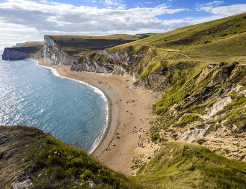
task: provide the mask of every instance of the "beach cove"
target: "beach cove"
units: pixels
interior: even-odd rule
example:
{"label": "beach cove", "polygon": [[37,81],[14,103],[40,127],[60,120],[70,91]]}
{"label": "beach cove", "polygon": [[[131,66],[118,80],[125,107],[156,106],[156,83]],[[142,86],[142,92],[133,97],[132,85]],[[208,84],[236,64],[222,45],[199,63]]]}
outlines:
{"label": "beach cove", "polygon": [[152,106],[161,96],[149,90],[134,89],[129,86],[134,82],[132,78],[123,76],[80,72],[73,72],[70,70],[70,66],[52,65],[46,63],[41,59],[32,59],[38,61],[39,65],[50,67],[56,69],[60,76],[82,81],[101,90],[107,98],[108,104],[108,126],[99,144],[92,154],[98,160],[105,165],[114,170],[129,175],[134,175],[135,171],[130,168],[132,163],[133,157],[144,154],[145,158],[152,155],[157,147],[148,142],[149,131],[156,116],[151,113]]}

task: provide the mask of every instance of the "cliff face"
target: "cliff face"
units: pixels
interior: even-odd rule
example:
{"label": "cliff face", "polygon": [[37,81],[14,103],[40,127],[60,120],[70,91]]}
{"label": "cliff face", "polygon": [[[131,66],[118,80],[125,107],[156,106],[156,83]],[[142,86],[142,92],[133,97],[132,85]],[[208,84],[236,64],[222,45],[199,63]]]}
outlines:
{"label": "cliff face", "polygon": [[76,71],[96,72],[97,73],[115,74],[118,75],[130,75],[135,76],[135,74],[131,69],[132,64],[138,59],[142,58],[142,57],[146,55],[142,54],[138,54],[130,55],[127,51],[121,50],[123,51],[118,51],[110,53],[103,51],[87,56],[77,61],[72,65],[71,70]]}
{"label": "cliff face", "polygon": [[5,60],[21,60],[26,59],[31,57],[32,59],[35,55],[35,54],[43,48],[43,42],[28,42],[21,44],[17,44],[16,47],[9,48],[5,48],[4,53],[3,51],[2,59]]}
{"label": "cliff face", "polygon": [[5,49],[3,53],[2,58],[4,60],[22,60],[30,57],[30,55],[28,53],[19,51],[19,48],[5,48]]}
{"label": "cliff face", "polygon": [[143,70],[148,67],[149,62],[154,58],[152,51],[154,47],[148,46],[143,46],[137,49],[128,48],[130,49],[122,49],[111,51],[111,52],[106,50],[94,53],[90,55],[82,57],[73,62],[71,69],[72,71],[101,73],[110,74],[129,76],[135,79],[135,83],[131,86],[134,88],[145,89],[149,89],[157,91],[162,91],[167,88],[171,86],[171,84],[165,80],[165,76],[160,69],[150,74],[142,77]]}
{"label": "cliff face", "polygon": [[60,65],[71,65],[74,60],[75,62],[76,58],[69,55],[65,52],[63,50],[59,49],[55,42],[48,36],[44,36],[44,50],[43,48],[44,54],[44,59],[46,63]]}
{"label": "cliff face", "polygon": [[44,58],[44,46],[43,48],[39,50],[34,54],[29,57],[36,59],[40,59]]}

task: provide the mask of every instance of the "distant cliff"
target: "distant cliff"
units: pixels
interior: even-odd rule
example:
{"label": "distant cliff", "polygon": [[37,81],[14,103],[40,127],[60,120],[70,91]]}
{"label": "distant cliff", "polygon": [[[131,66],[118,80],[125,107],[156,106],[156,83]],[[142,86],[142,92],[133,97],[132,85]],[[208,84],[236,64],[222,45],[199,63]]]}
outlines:
{"label": "distant cliff", "polygon": [[17,48],[5,48],[3,53],[2,58],[4,60],[21,60],[29,58],[30,56],[29,54],[25,52],[19,51],[21,49]]}
{"label": "distant cliff", "polygon": [[62,35],[54,35],[44,36],[44,61],[50,64],[67,65],[72,65],[76,60],[85,55],[91,54],[108,48],[135,41],[141,39],[146,38],[152,34],[147,34],[129,35],[124,34],[120,35],[100,36],[84,36]]}
{"label": "distant cliff", "polygon": [[28,42],[26,43],[25,43],[19,47],[5,48],[3,53],[2,58],[4,60],[21,60],[29,58],[35,55],[39,50],[43,48],[43,42]]}

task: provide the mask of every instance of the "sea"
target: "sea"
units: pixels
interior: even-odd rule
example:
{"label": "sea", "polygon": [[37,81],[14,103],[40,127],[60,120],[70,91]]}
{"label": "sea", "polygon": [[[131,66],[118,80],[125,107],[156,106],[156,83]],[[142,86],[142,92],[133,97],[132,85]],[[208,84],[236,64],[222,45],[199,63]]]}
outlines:
{"label": "sea", "polygon": [[106,129],[108,120],[107,116],[108,109],[107,104],[107,100],[103,93],[98,89],[80,81],[74,80],[60,76],[55,69],[41,66],[35,61],[30,60],[6,61],[2,60],[2,56],[3,51],[0,51],[0,125],[12,126],[15,125],[22,125],[35,127],[44,131],[45,133],[49,133],[64,142],[86,150],[90,154],[98,145]]}

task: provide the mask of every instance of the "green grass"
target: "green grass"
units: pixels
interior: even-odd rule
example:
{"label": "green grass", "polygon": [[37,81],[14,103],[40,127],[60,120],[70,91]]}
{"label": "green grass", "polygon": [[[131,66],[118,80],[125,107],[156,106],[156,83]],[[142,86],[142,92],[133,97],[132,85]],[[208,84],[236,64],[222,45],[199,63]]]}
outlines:
{"label": "green grass", "polygon": [[[0,160],[0,165],[3,172],[0,177],[0,187],[10,188],[10,184],[13,182],[13,178],[25,171],[29,173],[33,184],[30,188],[89,188],[89,182],[92,181],[96,184],[96,188],[138,188],[142,186],[131,178],[111,170],[97,161],[92,157],[88,156],[84,150],[78,149],[72,146],[62,142],[55,138],[35,128],[29,127],[17,126],[9,127],[0,127],[1,134],[7,137],[7,142],[1,146],[0,153],[2,154]],[[12,156],[7,156],[11,152]]]}
{"label": "green grass", "polygon": [[242,33],[223,40],[218,41],[208,44],[204,45],[200,45],[183,51],[183,53],[187,55],[192,58],[197,58],[209,61],[218,62],[216,61],[236,62],[240,62],[245,63],[246,61],[245,50],[244,50],[246,47],[245,43],[246,39],[246,33]]}
{"label": "green grass", "polygon": [[233,160],[229,160],[222,156],[218,155],[203,147],[202,146],[182,143],[169,142],[165,143],[163,147],[148,164],[143,166],[139,171],[135,179],[144,182],[150,188],[246,188],[246,163]]}
{"label": "green grass", "polygon": [[[10,188],[13,179],[24,171],[29,173],[32,183],[31,188],[89,188],[89,182],[92,181],[97,185],[93,188],[190,188],[245,188],[246,184],[246,163],[238,161],[226,159],[225,157],[218,155],[201,146],[183,143],[171,142],[164,143],[160,150],[156,152],[150,162],[142,166],[135,177],[124,175],[111,170],[89,156],[85,151],[73,147],[60,141],[57,139],[35,128],[19,126],[8,127],[0,126],[1,134],[7,137],[7,142],[1,145],[0,153],[1,153],[0,163],[2,171],[0,178],[0,187]],[[9,152],[11,152],[12,156],[8,156]]]}
{"label": "green grass", "polygon": [[195,121],[203,121],[201,117],[195,114],[190,114],[183,116],[180,120],[180,121],[174,124],[173,127],[183,127],[187,124]]}
{"label": "green grass", "polygon": [[116,34],[118,35],[100,36],[88,36],[68,35],[47,35],[54,40],[58,47],[70,55],[77,57],[82,57],[85,55],[89,55],[95,52],[96,52],[112,47],[126,43],[127,43],[141,39],[155,34],[140,34],[134,35],[120,34]]}
{"label": "green grass", "polygon": [[241,132],[245,131],[246,127],[245,129],[246,121],[246,112],[245,114],[246,108],[244,107],[240,107],[242,108],[234,108],[228,113],[223,117],[224,118],[222,119],[227,121],[223,124],[229,128],[232,128],[234,124],[235,125],[236,125],[240,132],[241,129]]}
{"label": "green grass", "polygon": [[[86,152],[80,149],[77,149],[62,142],[50,136],[47,136],[39,140],[37,144],[33,145],[30,149],[29,154],[26,160],[34,159],[35,161],[34,165],[31,171],[34,175],[33,179],[35,188],[41,187],[64,188],[70,188],[75,187],[84,188],[88,188],[89,184],[89,181],[93,181],[96,185],[95,189],[96,188],[127,188],[138,187],[137,183],[134,183],[129,179],[125,176],[119,173],[114,172],[98,162],[88,156]],[[35,149],[34,146],[38,146],[40,147]]]}
{"label": "green grass", "polygon": [[155,46],[159,48],[174,49],[184,49],[196,46],[210,43],[228,38],[242,33],[246,31],[246,12],[241,14],[232,16],[200,24],[190,26],[181,28],[168,32],[151,36],[147,38],[140,41],[134,42],[131,44],[135,44],[150,45]]}

